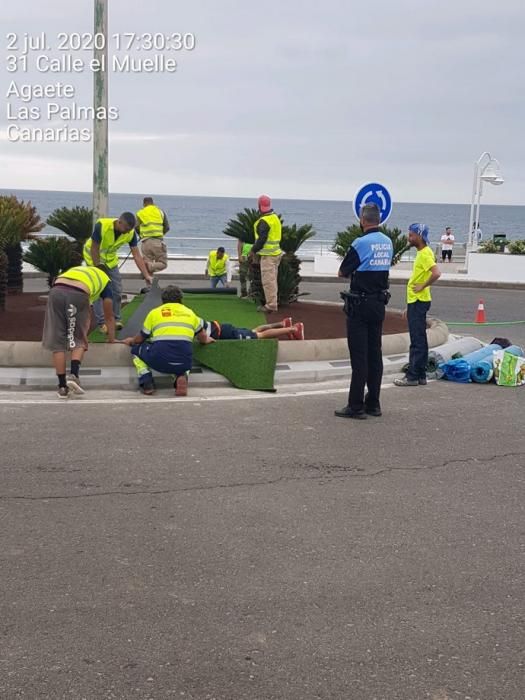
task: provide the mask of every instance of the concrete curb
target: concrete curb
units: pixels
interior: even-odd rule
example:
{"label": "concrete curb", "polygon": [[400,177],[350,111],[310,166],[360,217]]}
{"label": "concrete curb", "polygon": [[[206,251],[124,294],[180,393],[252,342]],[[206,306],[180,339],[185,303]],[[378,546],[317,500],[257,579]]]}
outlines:
{"label": "concrete curb", "polygon": [[[342,360],[326,360],[280,363],[276,365],[275,382],[276,388],[299,384],[306,384],[327,382],[348,381],[352,372],[348,356]],[[0,368],[0,390],[19,391],[52,390],[56,388],[56,377],[52,367],[16,367]],[[83,386],[88,390],[118,390],[137,391],[136,371],[131,366],[87,368],[83,365],[81,372]],[[203,367],[195,366],[192,371],[190,382],[193,396],[197,399],[199,390],[232,388],[229,382],[223,377]],[[436,348],[437,352],[445,357],[450,357],[459,350],[465,352],[465,343],[469,352],[478,349],[483,344],[475,338],[452,337],[447,343]],[[399,373],[408,360],[408,353],[384,356],[384,376],[388,377]],[[172,385],[169,376],[155,374],[158,389],[171,389]]]}

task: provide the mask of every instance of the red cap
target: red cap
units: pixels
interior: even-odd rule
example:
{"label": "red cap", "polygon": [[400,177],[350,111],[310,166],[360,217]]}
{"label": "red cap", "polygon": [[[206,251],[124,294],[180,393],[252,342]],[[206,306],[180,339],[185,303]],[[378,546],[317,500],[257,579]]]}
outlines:
{"label": "red cap", "polygon": [[266,195],[261,195],[258,199],[258,208],[261,213],[266,213],[272,210],[271,200],[270,197]]}

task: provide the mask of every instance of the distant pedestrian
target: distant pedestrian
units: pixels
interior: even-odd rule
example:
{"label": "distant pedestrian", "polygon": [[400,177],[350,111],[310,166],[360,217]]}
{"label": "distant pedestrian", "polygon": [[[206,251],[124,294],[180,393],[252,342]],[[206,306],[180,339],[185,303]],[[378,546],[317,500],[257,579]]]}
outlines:
{"label": "distant pedestrian", "polygon": [[[346,302],[344,308],[347,318],[347,337],[352,369],[351,381],[347,405],[340,410],[335,410],[335,416],[356,419],[366,419],[368,415],[375,417],[381,416],[380,393],[383,371],[382,346],[382,329],[385,316],[385,309],[390,297],[389,288],[389,272],[393,255],[393,245],[391,239],[380,231],[380,211],[376,204],[365,204],[360,211],[360,225],[364,235],[354,240],[341,264],[338,277],[350,278],[350,291],[341,293]],[[365,396],[365,385],[368,391]]]}
{"label": "distant pedestrian", "polygon": [[441,237],[441,244],[442,262],[445,263],[447,259],[450,264],[452,259],[452,254],[455,241],[455,237],[452,231],[451,227],[446,227],[445,232]]}
{"label": "distant pedestrian", "polygon": [[215,250],[211,250],[208,256],[206,270],[205,274],[209,277],[211,288],[215,289],[220,283],[224,287],[228,286],[227,280],[228,276],[229,256],[225,251],[224,247],[220,246]]}
{"label": "distant pedestrian", "polygon": [[143,202],[143,208],[136,213],[136,230],[140,238],[142,255],[149,273],[152,275],[167,268],[167,249],[164,239],[165,234],[170,230],[169,222],[165,212],[155,205],[152,197],[144,197]]}
{"label": "distant pedestrian", "polygon": [[412,274],[407,285],[407,307],[406,314],[408,321],[410,339],[409,366],[405,377],[394,381],[395,386],[415,386],[427,384],[426,369],[428,362],[427,315],[431,305],[431,286],[441,275],[432,250],[429,246],[429,234],[427,225],[415,223],[409,227],[408,237],[409,245],[416,248],[417,252],[414,262]]}
{"label": "distant pedestrian", "polygon": [[280,245],[282,234],[282,226],[280,218],[273,210],[270,197],[262,194],[258,199],[258,208],[260,215],[254,225],[255,242],[250,252],[249,257],[252,262],[259,254],[261,274],[261,278],[266,304],[259,309],[266,312],[278,311],[278,271],[282,255]]}

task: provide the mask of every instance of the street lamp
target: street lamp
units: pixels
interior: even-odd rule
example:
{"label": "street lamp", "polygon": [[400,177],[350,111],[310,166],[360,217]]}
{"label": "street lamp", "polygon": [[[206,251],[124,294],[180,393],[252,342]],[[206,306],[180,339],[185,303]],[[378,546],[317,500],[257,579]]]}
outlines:
{"label": "street lamp", "polygon": [[474,224],[479,225],[479,216],[480,202],[484,181],[495,185],[499,185],[503,184],[504,180],[501,174],[500,163],[487,152],[484,152],[474,165],[474,174],[469,226],[468,237],[468,250],[474,250],[477,246],[477,240],[475,240]]}

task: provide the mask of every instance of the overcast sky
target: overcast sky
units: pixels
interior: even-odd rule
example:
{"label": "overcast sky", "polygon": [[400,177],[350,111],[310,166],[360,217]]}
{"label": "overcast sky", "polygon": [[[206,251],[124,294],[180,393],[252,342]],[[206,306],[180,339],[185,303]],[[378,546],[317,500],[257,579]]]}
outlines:
{"label": "overcast sky", "polygon": [[[268,0],[259,3],[239,0],[110,0],[110,32],[194,32],[198,40],[194,52],[178,53],[179,67],[177,74],[111,74],[109,103],[120,108],[120,120],[110,123],[110,189],[115,192],[241,196],[254,196],[263,191],[280,198],[351,199],[358,186],[371,178],[387,185],[398,202],[470,202],[474,160],[486,149],[501,162],[505,185],[485,188],[484,202],[499,204],[525,204],[525,41],[525,3],[521,0],[491,2],[476,0],[376,0],[367,3],[348,0]],[[91,190],[91,144],[24,144],[8,142],[5,106],[0,113],[0,188]],[[51,42],[58,32],[92,31],[92,0],[19,0],[6,2],[2,10],[3,55],[7,54],[5,32],[47,33]],[[78,104],[91,105],[92,74],[78,76],[35,73],[7,73],[3,58],[2,83],[3,105],[9,81],[47,83],[59,80],[76,85]]]}

